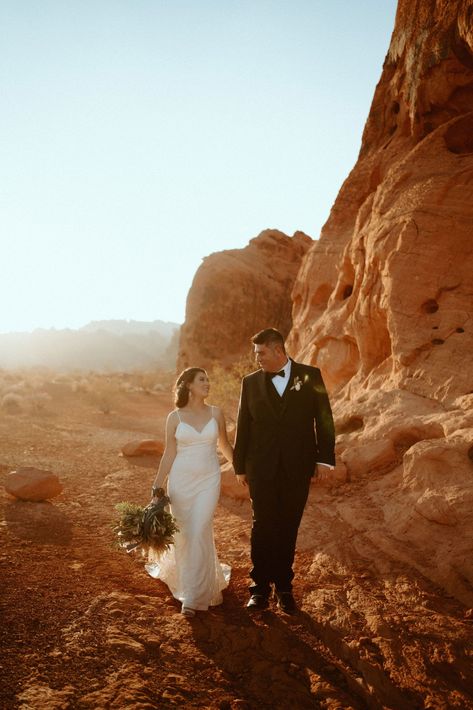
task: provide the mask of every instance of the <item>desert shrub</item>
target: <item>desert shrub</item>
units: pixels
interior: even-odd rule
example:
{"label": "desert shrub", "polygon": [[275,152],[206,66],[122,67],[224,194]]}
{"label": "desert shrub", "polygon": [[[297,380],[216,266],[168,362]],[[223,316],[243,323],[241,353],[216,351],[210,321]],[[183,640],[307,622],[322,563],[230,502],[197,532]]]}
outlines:
{"label": "desert shrub", "polygon": [[89,386],[88,399],[94,407],[95,407],[104,414],[110,414],[116,401],[119,385],[112,377],[108,376],[94,375],[96,376],[88,378]]}
{"label": "desert shrub", "polygon": [[112,410],[113,402],[113,398],[110,393],[101,392],[95,395],[95,403],[97,407],[102,413],[106,414],[110,414]]}
{"label": "desert shrub", "polygon": [[138,390],[137,389],[132,383],[127,381],[124,381],[119,384],[119,389],[121,392],[128,393],[136,392]]}
{"label": "desert shrub", "polygon": [[68,385],[71,381],[71,377],[69,375],[65,374],[56,374],[52,380],[53,384],[64,384]]}
{"label": "desert shrub", "polygon": [[216,364],[209,373],[209,376],[211,385],[210,400],[217,405],[224,409],[226,417],[230,420],[235,420],[237,411],[242,377],[256,369],[254,357],[250,355],[242,357],[231,366],[226,368]]}
{"label": "desert shrub", "polygon": [[30,388],[33,392],[38,392],[43,391],[46,383],[45,382],[44,378],[41,377],[37,375],[34,375],[30,378],[29,382]]}
{"label": "desert shrub", "polygon": [[140,374],[140,378],[141,382],[140,385],[142,390],[147,393],[150,393],[153,389],[156,383],[156,377],[155,373],[147,371]]}
{"label": "desert shrub", "polygon": [[14,392],[8,392],[2,397],[1,404],[2,409],[11,414],[16,414],[22,411],[23,400],[24,401],[22,396]]}
{"label": "desert shrub", "polygon": [[80,378],[72,380],[71,384],[71,388],[72,392],[77,393],[88,393],[92,390],[89,382],[87,378]]}
{"label": "desert shrub", "polygon": [[22,380],[14,384],[10,384],[8,388],[8,393],[22,395],[26,392],[27,392],[29,388],[26,382]]}
{"label": "desert shrub", "polygon": [[170,391],[176,378],[176,373],[172,370],[165,370],[156,368],[151,370],[132,372],[127,375],[127,381],[122,383],[122,387],[125,391],[132,392],[143,392],[147,394],[156,394],[160,392]]}
{"label": "desert shrub", "polygon": [[37,392],[29,396],[28,401],[30,405],[31,411],[35,413],[39,413],[44,412],[48,404],[52,401],[52,396],[45,392]]}

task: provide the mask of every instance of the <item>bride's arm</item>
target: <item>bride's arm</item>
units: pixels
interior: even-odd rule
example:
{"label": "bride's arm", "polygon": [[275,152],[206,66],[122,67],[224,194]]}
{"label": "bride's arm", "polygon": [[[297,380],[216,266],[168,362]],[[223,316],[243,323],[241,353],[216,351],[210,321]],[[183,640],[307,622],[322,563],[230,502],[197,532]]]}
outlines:
{"label": "bride's arm", "polygon": [[174,411],[168,415],[166,423],[165,444],[165,449],[152,487],[155,488],[164,487],[167,478],[177,453],[177,444],[175,434],[178,422],[178,418],[176,412]]}
{"label": "bride's arm", "polygon": [[219,428],[219,432],[218,445],[220,450],[229,463],[232,463],[233,459],[233,449],[230,443],[229,443],[225,419],[222,409],[216,407],[217,413],[216,417],[218,424]]}

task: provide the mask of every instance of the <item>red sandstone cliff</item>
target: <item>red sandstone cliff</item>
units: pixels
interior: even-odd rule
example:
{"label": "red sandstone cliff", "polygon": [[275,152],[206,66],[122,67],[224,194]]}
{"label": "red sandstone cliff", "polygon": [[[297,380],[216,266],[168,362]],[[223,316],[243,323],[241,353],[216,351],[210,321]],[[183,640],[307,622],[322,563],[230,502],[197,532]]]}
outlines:
{"label": "red sandstone cliff", "polygon": [[[372,509],[378,508],[378,520],[370,523],[370,535],[392,554],[406,560],[470,604],[473,599],[473,567],[470,542],[473,529],[473,243],[473,1],[400,0],[394,32],[363,135],[359,159],[341,189],[320,237],[305,257],[293,291],[293,325],[288,344],[296,357],[320,366],[331,389],[338,426],[338,453],[353,481],[366,475]],[[366,520],[355,507],[342,509],[341,513],[355,526],[366,528]]]}
{"label": "red sandstone cliff", "polygon": [[287,336],[292,326],[291,312],[292,308],[291,293],[302,258],[312,243],[311,238],[299,231],[292,238],[276,230],[265,230],[244,248],[215,253],[205,258],[195,276],[187,298],[186,319],[181,331],[178,360],[178,369],[194,365],[207,367],[216,361],[220,364],[230,363],[249,352],[251,335],[269,325],[278,328]]}
{"label": "red sandstone cliff", "polygon": [[303,265],[294,289],[292,347],[301,356],[322,366],[334,390],[350,384],[387,388],[393,385],[447,402],[471,391],[471,372],[464,365],[473,346],[473,331],[471,327],[473,255],[472,245],[473,217],[473,55],[472,2],[440,2],[436,1],[400,2],[392,41],[364,132],[359,160],[341,189],[319,241],[315,242]]}

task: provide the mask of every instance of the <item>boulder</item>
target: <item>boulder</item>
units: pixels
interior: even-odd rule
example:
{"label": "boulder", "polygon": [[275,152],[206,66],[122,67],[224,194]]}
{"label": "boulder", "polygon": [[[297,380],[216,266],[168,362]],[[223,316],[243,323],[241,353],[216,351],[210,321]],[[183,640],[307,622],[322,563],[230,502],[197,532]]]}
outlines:
{"label": "boulder", "polygon": [[62,494],[63,487],[59,480],[58,476],[51,471],[38,469],[34,467],[22,467],[7,474],[5,485],[6,491],[17,498],[22,500],[35,502],[48,500]]}
{"label": "boulder", "polygon": [[389,439],[381,439],[379,440],[367,441],[361,444],[347,447],[341,456],[342,460],[346,467],[350,478],[356,478],[374,471],[380,471],[384,472],[395,467],[398,456],[392,441]]}
{"label": "boulder", "polygon": [[219,252],[206,257],[196,273],[187,298],[185,322],[181,329],[178,358],[178,370],[191,366],[210,367],[216,363],[225,366],[233,363],[251,351],[250,337],[258,331],[269,326],[277,328],[287,337],[292,324],[292,308],[291,291],[303,257],[312,243],[312,239],[300,231],[290,237],[279,231],[267,229],[261,233],[244,248]]}
{"label": "boulder", "polygon": [[431,490],[426,490],[415,503],[414,508],[419,514],[429,521],[444,525],[448,525],[452,526],[457,524],[458,520],[453,507],[444,496]]}
{"label": "boulder", "polygon": [[469,454],[473,440],[473,428],[466,428],[447,438],[420,441],[410,448],[403,457],[403,490],[408,491],[422,492],[428,489],[437,490],[442,489],[447,486],[456,488],[460,494],[462,489],[467,490],[473,485],[473,463]]}
{"label": "boulder", "polygon": [[141,440],[134,440],[124,445],[121,450],[122,455],[128,457],[135,457],[148,455],[161,456],[164,451],[164,443],[158,440],[150,439],[143,439]]}

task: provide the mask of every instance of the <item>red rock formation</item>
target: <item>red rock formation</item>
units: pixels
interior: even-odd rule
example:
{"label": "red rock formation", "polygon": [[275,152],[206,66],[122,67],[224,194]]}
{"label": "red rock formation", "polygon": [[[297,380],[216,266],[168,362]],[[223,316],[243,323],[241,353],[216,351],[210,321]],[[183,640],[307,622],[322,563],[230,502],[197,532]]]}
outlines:
{"label": "red rock formation", "polygon": [[294,288],[294,325],[291,337],[292,348],[306,359],[321,364],[334,390],[352,381],[375,387],[400,386],[427,396],[449,401],[471,390],[470,373],[463,363],[473,344],[471,327],[473,255],[471,236],[473,217],[473,43],[472,2],[437,2],[422,0],[416,3],[400,2],[391,44],[364,132],[359,160],[342,188],[320,237],[306,258]]}
{"label": "red rock formation", "polygon": [[187,298],[186,319],[181,331],[178,361],[178,369],[194,365],[208,367],[217,360],[220,364],[230,363],[249,352],[249,340],[254,333],[267,326],[273,326],[288,334],[292,325],[291,314],[292,305],[291,293],[302,258],[312,243],[311,238],[301,232],[296,232],[292,238],[276,230],[265,230],[244,248],[215,253],[205,258],[195,276]]}
{"label": "red rock formation", "polygon": [[[465,600],[472,601],[473,568],[467,550],[473,529],[473,469],[469,454],[473,440],[473,142],[473,0],[400,0],[390,47],[365,128],[358,162],[342,187],[321,234],[304,259],[293,292],[293,326],[288,343],[290,351],[300,359],[320,366],[332,392],[339,429],[338,449],[352,478],[375,471],[386,474],[377,500],[383,511],[383,534],[394,536],[389,548]],[[431,560],[419,553],[419,545],[428,547]]]}
{"label": "red rock formation", "polygon": [[5,486],[5,490],[13,496],[21,500],[38,502],[48,500],[58,496],[62,493],[63,487],[59,480],[58,476],[52,472],[47,470],[38,469],[34,467],[21,467],[16,470],[9,473],[6,479]]}

